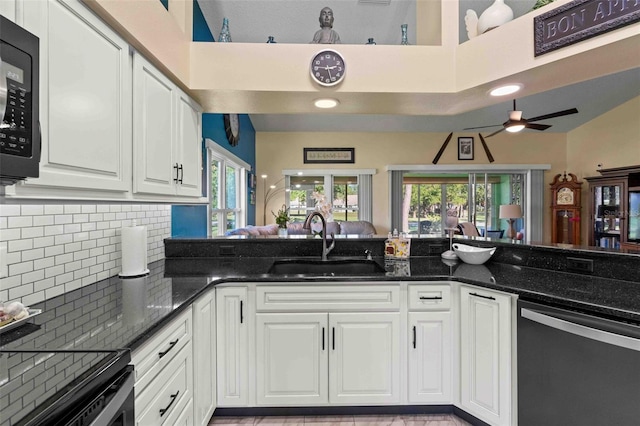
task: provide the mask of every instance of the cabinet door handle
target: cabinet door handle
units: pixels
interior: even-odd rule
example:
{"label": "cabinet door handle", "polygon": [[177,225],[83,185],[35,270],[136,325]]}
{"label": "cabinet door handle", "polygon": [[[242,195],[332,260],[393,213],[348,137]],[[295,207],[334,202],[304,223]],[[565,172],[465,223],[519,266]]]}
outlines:
{"label": "cabinet door handle", "polygon": [[322,331],[322,349],[324,352],[325,348],[325,329],[323,326]]}
{"label": "cabinet door handle", "polygon": [[178,180],[178,183],[182,184],[183,182],[183,177],[184,171],[183,166],[181,163],[178,169],[180,173],[180,176]]}
{"label": "cabinet door handle", "polygon": [[495,300],[495,298],[490,296],[486,296],[475,293],[469,293],[470,295],[482,298],[491,300]]}
{"label": "cabinet door handle", "polygon": [[335,327],[332,327],[332,350],[335,350]]}
{"label": "cabinet door handle", "polygon": [[169,343],[169,348],[166,350],[158,353],[159,357],[160,358],[164,357],[169,351],[173,349],[179,340],[179,338],[176,339],[176,340]]}
{"label": "cabinet door handle", "polygon": [[171,406],[178,396],[179,395],[179,391],[178,391],[174,394],[170,395],[171,399],[170,403],[163,409],[161,409],[159,410],[161,418],[167,411],[168,411]]}
{"label": "cabinet door handle", "polygon": [[175,178],[173,180],[176,184],[178,181],[178,172],[179,174],[178,167],[178,163],[174,163],[176,164],[172,167],[175,169]]}
{"label": "cabinet door handle", "polygon": [[413,326],[413,347],[415,350],[416,346],[416,326]]}
{"label": "cabinet door handle", "polygon": [[434,296],[430,297],[420,296],[419,299],[422,300],[440,300],[443,298],[440,296]]}
{"label": "cabinet door handle", "polygon": [[240,322],[242,325],[243,321],[243,302],[241,299],[240,304]]}

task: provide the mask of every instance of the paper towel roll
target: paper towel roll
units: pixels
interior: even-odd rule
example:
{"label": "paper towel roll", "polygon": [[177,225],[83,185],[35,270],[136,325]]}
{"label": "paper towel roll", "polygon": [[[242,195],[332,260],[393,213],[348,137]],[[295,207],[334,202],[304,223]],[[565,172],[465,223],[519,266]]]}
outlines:
{"label": "paper towel roll", "polygon": [[121,247],[122,261],[121,259],[122,271],[120,276],[125,277],[140,276],[149,273],[147,266],[147,230],[145,226],[135,226],[131,227],[123,227],[121,230]]}
{"label": "paper towel roll", "polygon": [[139,277],[137,278],[126,278],[122,280],[122,305],[123,321],[125,325],[132,326],[144,322],[146,313],[147,303],[147,277]]}

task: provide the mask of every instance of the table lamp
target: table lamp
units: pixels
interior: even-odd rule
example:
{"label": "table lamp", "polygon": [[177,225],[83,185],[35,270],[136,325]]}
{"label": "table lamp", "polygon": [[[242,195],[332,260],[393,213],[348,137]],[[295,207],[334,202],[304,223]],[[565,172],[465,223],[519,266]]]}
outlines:
{"label": "table lamp", "polygon": [[501,205],[499,209],[499,218],[508,220],[509,226],[506,233],[506,237],[511,239],[515,239],[517,234],[514,228],[515,219],[522,217],[522,211],[520,206],[515,204],[508,205]]}

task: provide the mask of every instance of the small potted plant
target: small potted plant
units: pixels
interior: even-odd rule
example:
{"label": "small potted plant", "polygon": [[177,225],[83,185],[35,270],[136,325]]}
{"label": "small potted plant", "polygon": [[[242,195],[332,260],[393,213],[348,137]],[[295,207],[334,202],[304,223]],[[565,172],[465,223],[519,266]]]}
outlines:
{"label": "small potted plant", "polygon": [[272,211],[273,216],[274,214],[276,224],[278,225],[278,236],[287,236],[287,224],[290,220],[289,212],[289,208],[288,208],[283,204],[281,209],[278,210],[277,214]]}

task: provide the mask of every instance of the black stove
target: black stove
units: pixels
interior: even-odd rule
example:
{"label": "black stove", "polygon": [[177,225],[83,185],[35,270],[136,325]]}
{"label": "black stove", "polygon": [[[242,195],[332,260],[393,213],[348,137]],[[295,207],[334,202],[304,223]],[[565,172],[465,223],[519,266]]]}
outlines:
{"label": "black stove", "polygon": [[[86,425],[91,424],[89,414],[84,414],[86,407],[94,418],[122,386],[127,374],[131,375],[130,354],[128,350],[114,351],[0,351],[0,413],[0,426],[61,424]],[[105,390],[109,391],[109,395],[99,397]],[[85,420],[73,419],[79,415]],[[131,385],[131,397],[134,389]]]}

